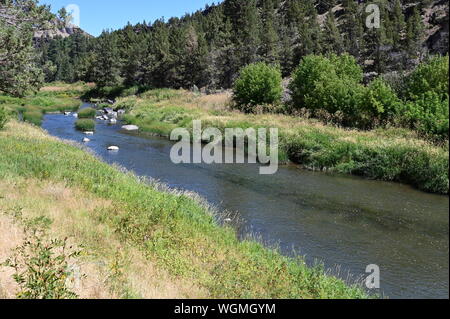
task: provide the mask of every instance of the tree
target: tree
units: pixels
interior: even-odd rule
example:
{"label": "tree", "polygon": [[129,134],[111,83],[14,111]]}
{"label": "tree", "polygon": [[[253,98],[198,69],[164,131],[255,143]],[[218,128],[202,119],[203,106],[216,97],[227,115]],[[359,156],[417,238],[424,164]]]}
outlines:
{"label": "tree", "polygon": [[331,9],[327,15],[324,27],[323,47],[325,52],[327,52],[339,54],[343,53],[344,49],[344,45],[342,37],[336,23],[334,13]]}
{"label": "tree", "polygon": [[17,96],[23,96],[28,91],[33,90],[37,90],[43,82],[44,78],[43,73],[37,65],[37,55],[33,48],[32,38],[34,30],[41,28],[48,23],[52,16],[46,6],[39,6],[35,0],[23,0],[19,1],[5,0],[1,0],[0,6],[0,91]]}
{"label": "tree", "polygon": [[97,83],[100,87],[113,86],[121,83],[120,72],[121,63],[118,49],[117,38],[108,31],[104,31],[98,39],[94,49],[95,55],[95,61],[93,67],[93,73]]}
{"label": "tree", "polygon": [[407,51],[410,58],[416,58],[420,55],[421,42],[423,35],[423,30],[424,28],[422,19],[418,8],[415,7],[411,16],[408,20],[407,25],[406,43],[407,47]]}
{"label": "tree", "polygon": [[274,64],[278,62],[280,57],[279,54],[279,39],[277,31],[275,25],[277,21],[274,6],[273,0],[263,0],[262,11],[262,19],[261,40],[260,53],[262,60],[267,63]]}

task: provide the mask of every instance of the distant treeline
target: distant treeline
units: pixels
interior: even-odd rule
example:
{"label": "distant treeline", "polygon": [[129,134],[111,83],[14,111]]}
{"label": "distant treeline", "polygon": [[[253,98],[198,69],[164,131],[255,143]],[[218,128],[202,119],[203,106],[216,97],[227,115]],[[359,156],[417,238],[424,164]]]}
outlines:
{"label": "distant treeline", "polygon": [[298,65],[302,58],[310,54],[347,53],[353,55],[366,72],[384,73],[412,69],[429,51],[424,43],[427,29],[423,18],[424,14],[436,1],[378,0],[382,19],[380,29],[368,29],[365,24],[367,15],[364,1],[345,0],[341,1],[325,0],[227,0],[183,17],[127,26],[115,32],[104,31],[98,38],[89,38],[82,34],[76,34],[64,39],[44,40],[39,43],[40,63],[45,73],[46,81],[62,81],[71,82],[80,81],[95,82],[100,86],[113,86],[118,84],[178,88],[204,87],[215,88],[230,88],[242,67],[255,62],[263,62],[280,66],[283,76],[289,76]]}

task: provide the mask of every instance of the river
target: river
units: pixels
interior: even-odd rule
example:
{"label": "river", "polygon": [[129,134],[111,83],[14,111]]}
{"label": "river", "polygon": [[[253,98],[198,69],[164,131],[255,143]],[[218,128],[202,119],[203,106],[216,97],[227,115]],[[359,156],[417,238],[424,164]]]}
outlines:
{"label": "river", "polygon": [[[400,184],[366,180],[359,178],[306,171],[293,165],[281,167],[276,175],[259,175],[259,166],[252,164],[209,165],[205,164],[172,164],[169,154],[173,143],[165,138],[145,137],[120,131],[120,125],[110,126],[98,121],[96,133],[86,145],[108,164],[116,163],[140,175],[157,179],[172,187],[196,192],[221,210],[227,210],[238,215],[241,222],[239,229],[240,237],[252,234],[269,246],[278,245],[283,253],[289,255],[301,254],[309,264],[320,262],[333,274],[350,281],[364,278],[367,265],[376,264],[381,268],[381,289],[373,291],[389,298],[449,298],[449,196],[428,194]],[[45,115],[43,128],[56,137],[81,142],[84,135],[74,129],[75,117],[53,114]],[[116,145],[121,149],[117,152],[107,152],[107,146]]]}

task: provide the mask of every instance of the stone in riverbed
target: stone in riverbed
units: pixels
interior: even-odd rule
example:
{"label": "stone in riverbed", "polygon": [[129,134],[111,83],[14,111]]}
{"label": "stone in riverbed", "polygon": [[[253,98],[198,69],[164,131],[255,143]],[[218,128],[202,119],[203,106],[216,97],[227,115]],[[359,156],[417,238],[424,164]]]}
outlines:
{"label": "stone in riverbed", "polygon": [[83,142],[86,143],[90,142],[90,139],[88,138],[83,138]]}
{"label": "stone in riverbed", "polygon": [[126,131],[134,131],[139,130],[139,127],[135,125],[126,125],[122,126],[122,129]]}
{"label": "stone in riverbed", "polygon": [[94,135],[94,132],[90,131],[85,131],[84,134],[87,135]]}
{"label": "stone in riverbed", "polygon": [[70,112],[64,112],[65,117],[66,116],[68,116],[72,113]]}
{"label": "stone in riverbed", "polygon": [[119,147],[117,146],[109,146],[108,149],[108,151],[118,151],[119,149]]}
{"label": "stone in riverbed", "polygon": [[109,124],[117,124],[117,120],[114,118],[113,118],[109,120]]}

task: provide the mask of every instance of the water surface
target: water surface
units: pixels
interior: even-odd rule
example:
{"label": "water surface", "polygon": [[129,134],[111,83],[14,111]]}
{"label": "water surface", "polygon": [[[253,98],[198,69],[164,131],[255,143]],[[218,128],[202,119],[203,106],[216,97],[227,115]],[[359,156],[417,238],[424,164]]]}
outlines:
{"label": "water surface", "polygon": [[[242,234],[255,233],[268,245],[278,244],[284,254],[304,254],[308,263],[323,262],[325,266],[344,279],[364,276],[367,264],[377,264],[381,270],[381,291],[376,291],[390,298],[448,298],[449,276],[448,260],[449,256],[449,197],[424,193],[404,185],[310,172],[294,166],[281,167],[276,175],[269,176],[259,175],[259,166],[244,164],[224,165],[184,164],[176,165],[171,162],[169,154],[173,143],[163,138],[146,138],[122,132],[119,125],[111,126],[99,122],[96,133],[86,145],[108,163],[116,163],[140,175],[155,178],[173,187],[197,192],[218,208],[236,212],[243,221]],[[74,117],[61,115],[46,115],[42,127],[54,136],[80,142],[85,135],[74,130]],[[120,146],[120,152],[112,153],[105,150],[112,145]]]}

